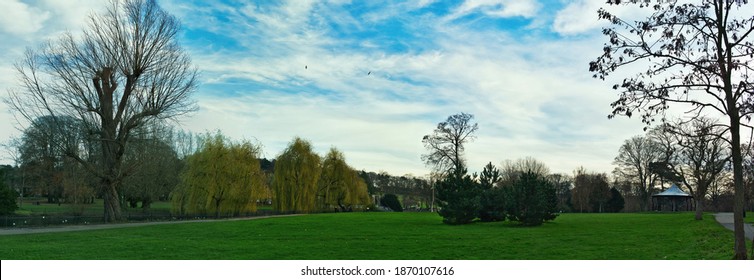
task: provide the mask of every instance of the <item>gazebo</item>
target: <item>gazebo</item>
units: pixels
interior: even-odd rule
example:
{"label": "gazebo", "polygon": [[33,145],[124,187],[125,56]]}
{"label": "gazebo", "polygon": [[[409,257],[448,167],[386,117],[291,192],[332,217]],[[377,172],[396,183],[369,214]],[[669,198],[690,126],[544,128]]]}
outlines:
{"label": "gazebo", "polygon": [[657,211],[688,211],[692,210],[693,202],[691,204],[692,196],[682,191],[677,185],[673,184],[670,188],[660,193],[652,195],[653,209]]}

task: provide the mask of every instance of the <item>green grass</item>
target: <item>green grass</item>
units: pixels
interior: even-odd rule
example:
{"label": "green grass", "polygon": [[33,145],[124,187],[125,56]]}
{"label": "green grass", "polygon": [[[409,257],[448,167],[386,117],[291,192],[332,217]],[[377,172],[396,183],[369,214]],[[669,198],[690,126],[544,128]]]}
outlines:
{"label": "green grass", "polygon": [[711,215],[706,215],[704,221],[693,221],[693,213],[669,214],[563,214],[554,221],[539,227],[523,227],[508,223],[478,223],[460,226],[443,225],[439,216],[433,213],[335,213],[253,220],[174,224],[75,232],[4,236],[0,236],[0,259],[274,259],[562,259],[592,260],[597,259],[731,259],[733,243],[732,234],[716,223]]}
{"label": "green grass", "polygon": [[[94,203],[88,204],[47,203],[47,200],[43,198],[35,198],[33,199],[25,199],[18,209],[14,213],[20,215],[73,215],[74,213],[85,216],[95,216],[103,214],[103,199],[95,199]],[[168,201],[155,201],[150,206],[150,211],[158,211],[169,212],[171,208],[171,203]],[[144,210],[140,208],[124,208],[126,213],[140,213]]]}
{"label": "green grass", "polygon": [[[59,204],[55,203],[47,203],[46,198],[26,198],[20,206],[15,212],[16,215],[28,216],[33,215],[73,215],[74,213],[85,216],[94,216],[103,215],[103,199],[95,199],[93,204],[69,204],[63,203]],[[154,212],[169,213],[171,209],[172,205],[170,201],[156,201],[151,203],[148,211]],[[137,208],[123,208],[125,213],[141,213],[144,211],[139,205]],[[260,205],[257,210],[273,210],[271,205]]]}
{"label": "green grass", "polygon": [[15,213],[19,215],[43,215],[68,214],[81,211],[83,215],[91,215],[102,214],[103,204],[102,200],[100,199],[95,200],[93,204],[82,204],[78,205],[68,204],[47,203],[46,199],[40,199],[25,199],[19,206]]}

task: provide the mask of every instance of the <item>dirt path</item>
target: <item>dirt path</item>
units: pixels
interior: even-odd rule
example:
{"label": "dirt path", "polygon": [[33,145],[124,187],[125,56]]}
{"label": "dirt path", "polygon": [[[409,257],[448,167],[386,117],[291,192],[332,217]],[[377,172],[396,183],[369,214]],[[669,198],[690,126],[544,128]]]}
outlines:
{"label": "dirt path", "polygon": [[230,221],[249,220],[260,219],[277,217],[298,216],[303,214],[292,214],[290,215],[280,215],[260,216],[239,218],[223,219],[188,220],[152,222],[121,223],[113,224],[74,225],[66,226],[59,226],[39,227],[0,229],[0,236],[11,235],[62,232],[66,232],[92,230],[104,229],[123,228],[137,227],[154,225],[169,224],[194,223],[205,222],[215,222]]}
{"label": "dirt path", "polygon": [[[716,221],[726,228],[730,230],[734,230],[734,224],[733,213],[717,213],[714,214]],[[744,223],[744,228],[746,239],[750,240],[754,239],[754,226],[751,224]]]}

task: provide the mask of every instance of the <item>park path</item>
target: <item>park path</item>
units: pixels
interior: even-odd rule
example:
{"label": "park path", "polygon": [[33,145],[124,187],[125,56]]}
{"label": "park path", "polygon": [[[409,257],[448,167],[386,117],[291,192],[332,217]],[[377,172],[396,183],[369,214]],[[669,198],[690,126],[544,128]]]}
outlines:
{"label": "park path", "polygon": [[[729,213],[718,213],[714,214],[716,221],[726,228],[732,231],[734,228],[734,224],[733,213],[727,212]],[[745,223],[744,224],[745,235],[747,240],[754,240],[754,225]]]}
{"label": "park path", "polygon": [[117,223],[113,224],[100,224],[80,225],[60,226],[38,227],[8,228],[0,229],[0,236],[11,235],[62,232],[67,232],[91,230],[105,229],[137,227],[153,225],[189,223],[208,222],[234,221],[245,220],[250,220],[267,218],[293,216],[298,216],[302,214],[290,214],[288,215],[278,215],[260,216],[225,219],[213,219],[191,220],[166,221],[154,222]]}

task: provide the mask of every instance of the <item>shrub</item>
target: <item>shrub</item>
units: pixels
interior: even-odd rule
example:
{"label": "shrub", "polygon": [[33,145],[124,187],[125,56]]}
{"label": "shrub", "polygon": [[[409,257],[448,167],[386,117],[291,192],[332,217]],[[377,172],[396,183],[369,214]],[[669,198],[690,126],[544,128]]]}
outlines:
{"label": "shrub", "polygon": [[12,214],[18,209],[17,202],[18,195],[16,191],[5,185],[1,179],[0,181],[0,215],[5,215]]}
{"label": "shrub", "polygon": [[380,203],[381,205],[386,207],[396,212],[402,212],[403,210],[401,204],[396,195],[392,194],[386,194],[381,198]]}
{"label": "shrub", "polygon": [[483,222],[505,221],[504,207],[505,201],[504,195],[502,189],[498,188],[497,186],[502,179],[500,171],[490,162],[484,167],[479,179],[480,185],[481,204],[479,212],[479,219]]}
{"label": "shrub", "polygon": [[615,188],[614,187],[610,189],[611,197],[606,203],[605,208],[607,212],[615,212],[615,213],[619,212],[624,208],[625,204],[625,200],[621,193]]}
{"label": "shrub", "polygon": [[459,174],[452,173],[436,185],[437,197],[439,201],[438,203],[441,208],[439,213],[443,218],[444,223],[453,225],[470,223],[479,215],[479,211],[481,207],[481,189],[478,183],[463,172]]}
{"label": "shrub", "polygon": [[532,172],[526,172],[520,174],[518,179],[513,182],[504,189],[506,215],[509,220],[516,221],[527,226],[535,226],[540,225],[545,221],[552,220],[556,218],[557,198],[554,185],[542,176]]}
{"label": "shrub", "polygon": [[479,217],[482,222],[486,222],[505,221],[505,196],[504,192],[502,188],[493,187],[482,191],[480,203],[481,203],[481,208],[479,212]]}

